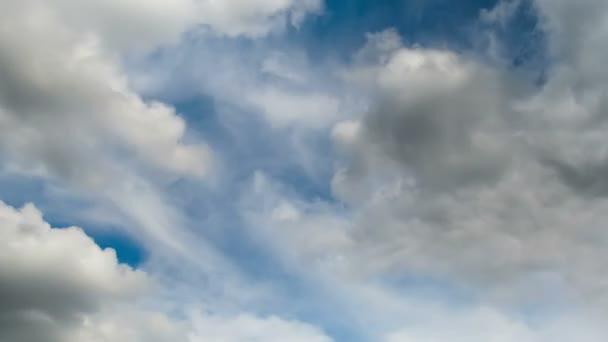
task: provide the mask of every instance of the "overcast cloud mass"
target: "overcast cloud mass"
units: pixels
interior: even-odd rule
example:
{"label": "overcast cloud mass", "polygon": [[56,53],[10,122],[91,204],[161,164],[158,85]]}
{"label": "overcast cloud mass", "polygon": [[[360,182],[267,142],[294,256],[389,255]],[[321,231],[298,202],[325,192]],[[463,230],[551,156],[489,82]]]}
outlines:
{"label": "overcast cloud mass", "polygon": [[513,342],[603,342],[608,340],[608,230],[608,68],[608,2],[596,0],[345,1],[330,0],[0,0],[0,342]]}

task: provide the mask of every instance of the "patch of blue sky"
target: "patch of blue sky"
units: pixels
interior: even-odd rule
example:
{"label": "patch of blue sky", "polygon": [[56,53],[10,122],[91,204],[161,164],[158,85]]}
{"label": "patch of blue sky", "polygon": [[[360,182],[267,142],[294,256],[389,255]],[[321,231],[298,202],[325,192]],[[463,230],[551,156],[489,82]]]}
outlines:
{"label": "patch of blue sky", "polygon": [[115,249],[119,262],[138,268],[146,258],[145,248],[133,237],[127,234],[124,230],[117,227],[102,226],[102,223],[86,214],[95,205],[83,198],[62,190],[59,186],[39,177],[8,173],[0,173],[1,200],[11,206],[19,208],[28,203],[32,203],[44,213],[44,218],[52,227],[61,228],[76,226],[83,228],[86,234],[90,237],[102,248],[110,248]]}
{"label": "patch of blue sky", "polygon": [[101,248],[110,248],[115,250],[119,262],[130,266],[133,268],[138,268],[147,260],[147,252],[143,246],[135,238],[124,232],[124,230],[116,228],[107,228],[87,229],[86,232]]}
{"label": "patch of blue sky", "polygon": [[58,184],[46,178],[39,177],[31,174],[6,172],[0,174],[0,188],[2,191],[0,194],[0,199],[12,207],[19,208],[28,203],[32,203],[45,214],[45,218],[52,217],[57,221],[68,222],[72,220],[84,221],[85,213],[92,207],[92,203],[83,198],[64,189]]}
{"label": "patch of blue sky", "polygon": [[0,199],[1,200],[11,206],[19,208],[28,203],[45,197],[46,190],[48,186],[42,179],[34,176],[29,176],[21,174],[5,173],[0,172],[0,190],[1,188]]}
{"label": "patch of blue sky", "polygon": [[416,0],[393,0],[379,1],[357,0],[326,0],[326,14],[310,21],[301,29],[291,34],[305,38],[312,51],[318,55],[335,54],[348,58],[365,43],[365,34],[382,31],[388,28],[394,28],[401,34],[407,44],[427,46],[445,46],[454,47],[471,45],[471,26],[477,22],[481,10],[493,8],[498,2],[497,0],[474,0],[468,1],[430,0],[426,1]]}
{"label": "patch of blue sky", "polygon": [[82,221],[72,218],[65,220],[59,215],[49,215],[45,213],[45,220],[53,227],[60,229],[73,226],[78,226],[82,228],[89,237],[93,239],[98,246],[103,249],[109,248],[115,250],[118,262],[124,264],[128,265],[133,268],[138,268],[146,261],[148,253],[142,243],[135,237],[126,232],[126,230],[119,227],[103,226],[99,226],[89,221]]}
{"label": "patch of blue sky", "polygon": [[379,32],[392,27],[398,31],[407,45],[448,49],[462,52],[487,53],[488,43],[487,35],[492,34],[498,39],[502,47],[501,51],[510,67],[527,69],[542,77],[547,62],[546,53],[546,41],[535,8],[529,0],[522,0],[516,10],[504,26],[490,25],[481,21],[481,12],[491,10],[501,2],[497,0],[477,0],[461,1],[439,0],[394,0],[378,1],[356,0],[326,0],[326,14],[308,21],[306,25],[299,30],[291,30],[292,39],[304,42],[313,58],[336,58],[346,61],[365,43],[366,33]]}
{"label": "patch of blue sky", "polygon": [[98,246],[103,249],[109,248],[115,251],[119,263],[126,264],[133,268],[139,268],[147,259],[147,252],[145,246],[134,236],[130,234],[124,229],[120,227],[108,226],[102,226],[85,219],[65,215],[58,211],[54,211],[50,213],[45,212],[45,220],[53,227],[60,229],[73,226],[81,227],[89,237],[93,239]]}

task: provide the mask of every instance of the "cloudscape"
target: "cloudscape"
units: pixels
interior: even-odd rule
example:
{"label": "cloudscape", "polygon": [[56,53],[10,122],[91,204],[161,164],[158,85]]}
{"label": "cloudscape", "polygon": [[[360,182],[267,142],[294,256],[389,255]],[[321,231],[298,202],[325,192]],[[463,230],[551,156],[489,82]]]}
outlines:
{"label": "cloudscape", "polygon": [[0,342],[603,342],[608,340],[608,70],[608,1],[597,0],[0,0]]}

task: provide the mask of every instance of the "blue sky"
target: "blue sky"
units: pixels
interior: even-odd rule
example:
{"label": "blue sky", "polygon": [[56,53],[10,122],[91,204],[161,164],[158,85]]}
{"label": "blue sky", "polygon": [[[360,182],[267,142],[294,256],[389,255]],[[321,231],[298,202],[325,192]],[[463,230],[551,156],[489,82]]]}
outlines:
{"label": "blue sky", "polygon": [[10,304],[0,312],[0,342],[50,341],[369,342],[605,341],[605,249],[608,238],[603,228],[608,210],[603,175],[608,157],[605,147],[608,74],[601,68],[608,53],[600,44],[608,35],[608,6],[593,1],[507,0],[452,1],[444,0],[280,0],[74,1],[8,0],[0,10],[0,144],[0,298]]}

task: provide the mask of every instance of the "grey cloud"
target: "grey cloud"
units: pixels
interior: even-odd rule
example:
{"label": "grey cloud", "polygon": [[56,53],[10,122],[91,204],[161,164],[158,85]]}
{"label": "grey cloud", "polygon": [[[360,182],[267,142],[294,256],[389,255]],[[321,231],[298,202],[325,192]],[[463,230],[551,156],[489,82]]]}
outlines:
{"label": "grey cloud", "polygon": [[575,192],[585,196],[595,197],[608,195],[608,163],[604,163],[588,165],[570,165],[563,161],[555,160],[545,160],[546,165],[554,170],[561,181]]}
{"label": "grey cloud", "polygon": [[[605,198],[606,124],[603,118],[606,81],[601,70],[594,73],[584,61],[599,61],[605,54],[604,49],[583,44],[575,55],[560,53],[560,46],[569,42],[557,28],[563,26],[579,40],[591,42],[604,35],[603,23],[608,21],[608,9],[595,3],[541,2],[537,4],[546,23],[554,62],[545,84],[532,86],[523,84],[506,70],[485,64],[472,58],[446,51],[398,46],[384,34],[370,36],[363,64],[357,64],[349,77],[368,86],[373,105],[362,118],[336,125],[334,139],[349,161],[337,170],[333,183],[334,194],[349,204],[353,212],[353,226],[339,231],[348,243],[335,245],[334,254],[342,256],[342,268],[352,262],[354,274],[390,274],[398,271],[432,275],[478,289],[482,298],[507,297],[517,302],[526,292],[514,284],[526,284],[525,288],[533,287],[538,278],[550,274],[563,280],[552,284],[586,304],[606,308],[608,291],[604,275],[608,267],[601,253],[608,239],[604,231],[606,204]],[[568,9],[573,6],[582,11],[602,11],[589,17],[599,25],[596,31],[570,27]],[[388,44],[373,43],[376,38],[392,43]]]}
{"label": "grey cloud", "polygon": [[[409,174],[418,186],[443,191],[464,186],[497,181],[510,162],[513,139],[509,128],[512,112],[510,102],[516,98],[516,82],[488,67],[447,51],[400,47],[388,52],[379,51],[374,54],[385,55],[377,67],[355,66],[354,77],[363,69],[373,94],[371,108],[361,120],[361,129],[357,138],[357,148],[351,148],[355,159],[367,157],[356,156],[358,150],[363,154],[376,155],[371,159],[386,156],[391,163],[399,164],[403,174]],[[388,40],[385,36],[394,34],[390,31],[369,37],[373,40],[364,49],[368,55],[381,44],[376,40]],[[387,164],[386,157],[383,163],[379,158],[378,163]]]}
{"label": "grey cloud", "polygon": [[121,298],[126,298],[146,285],[146,276],[142,273],[118,264],[115,253],[109,250],[102,250],[78,228],[53,229],[43,220],[39,211],[30,204],[19,210],[0,202],[0,234],[1,238],[0,268],[0,341],[35,341],[41,336],[45,336],[42,340],[57,341],[64,341],[69,331],[80,326],[84,315],[96,312],[109,302]]}

